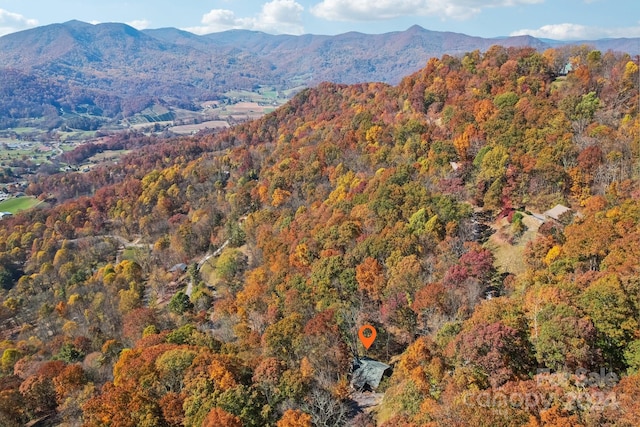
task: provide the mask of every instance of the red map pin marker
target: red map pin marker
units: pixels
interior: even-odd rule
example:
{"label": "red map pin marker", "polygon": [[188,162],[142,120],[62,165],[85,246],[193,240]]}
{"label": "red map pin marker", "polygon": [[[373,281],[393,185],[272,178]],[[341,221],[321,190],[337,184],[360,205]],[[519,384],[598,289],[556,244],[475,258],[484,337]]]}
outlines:
{"label": "red map pin marker", "polygon": [[[370,325],[365,325],[360,328],[360,329],[358,333],[359,338],[362,343],[367,350],[368,350],[373,343],[376,337],[377,333],[374,327]],[[368,330],[370,331],[370,335],[368,337],[363,333]]]}

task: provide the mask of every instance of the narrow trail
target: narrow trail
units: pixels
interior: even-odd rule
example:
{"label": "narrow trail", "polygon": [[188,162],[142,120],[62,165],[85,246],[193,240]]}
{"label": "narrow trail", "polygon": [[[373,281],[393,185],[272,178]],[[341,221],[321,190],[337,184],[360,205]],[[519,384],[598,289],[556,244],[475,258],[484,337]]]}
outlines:
{"label": "narrow trail", "polygon": [[139,247],[143,247],[147,248],[152,249],[153,245],[151,244],[141,243],[141,238],[139,235],[134,241],[130,241],[126,238],[122,236],[113,234],[103,234],[105,235],[88,236],[65,240],[69,243],[79,243],[83,241],[86,241],[102,239],[112,239],[118,241],[122,248]]}
{"label": "narrow trail", "polygon": [[210,258],[219,256],[222,252],[228,245],[230,241],[228,238],[220,247],[213,252],[205,255],[202,260],[198,261],[197,268],[199,272],[204,265]]}

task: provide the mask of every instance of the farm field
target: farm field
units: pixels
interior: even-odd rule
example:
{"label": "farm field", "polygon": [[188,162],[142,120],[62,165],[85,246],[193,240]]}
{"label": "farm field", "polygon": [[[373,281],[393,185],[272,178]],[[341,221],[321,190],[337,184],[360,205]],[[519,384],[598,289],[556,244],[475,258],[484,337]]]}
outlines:
{"label": "farm field", "polygon": [[224,105],[211,111],[213,112],[221,118],[231,118],[235,120],[241,121],[255,119],[274,110],[274,106],[270,105],[262,105],[256,102],[248,101],[243,101],[234,104]]}
{"label": "farm field", "polygon": [[113,161],[118,159],[123,156],[132,152],[134,150],[107,150],[100,153],[94,154],[96,155],[90,157],[83,162],[83,165],[99,163],[105,161]]}
{"label": "farm field", "polygon": [[160,132],[167,129],[177,134],[192,134],[205,129],[226,128],[243,121],[255,119],[271,112],[276,108],[288,101],[289,97],[270,88],[265,88],[255,92],[239,90],[225,93],[225,101],[205,101],[200,104],[201,110],[194,111],[177,108],[169,108],[159,105],[152,106],[141,113],[122,121],[123,126],[145,132]]}
{"label": "farm field", "polygon": [[27,197],[21,197],[10,199],[0,202],[0,211],[5,212],[10,212],[14,214],[20,211],[29,209],[41,203],[42,202],[35,198],[26,196]]}
{"label": "farm field", "polygon": [[228,122],[221,120],[211,120],[213,121],[208,121],[197,124],[185,125],[174,126],[168,129],[171,131],[178,134],[188,134],[195,133],[201,130],[208,129],[223,128],[227,128],[230,126]]}
{"label": "farm field", "polygon": [[284,91],[277,91],[274,87],[266,86],[260,86],[259,88],[253,91],[245,90],[235,90],[229,91],[224,94],[227,98],[235,100],[242,100],[259,103],[270,103],[274,102],[283,103],[287,101],[291,96],[292,92],[297,88]]}

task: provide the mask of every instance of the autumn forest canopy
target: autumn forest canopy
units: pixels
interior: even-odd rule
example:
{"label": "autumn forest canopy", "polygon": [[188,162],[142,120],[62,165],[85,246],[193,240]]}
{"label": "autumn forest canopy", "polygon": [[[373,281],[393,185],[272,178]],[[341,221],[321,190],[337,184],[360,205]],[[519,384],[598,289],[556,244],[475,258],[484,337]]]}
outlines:
{"label": "autumn forest canopy", "polygon": [[[0,425],[10,427],[41,419],[54,425],[98,427],[258,426],[640,426],[640,108],[638,59],[625,54],[597,51],[584,46],[545,50],[498,47],[432,60],[397,86],[375,83],[344,85],[325,83],[298,93],[290,102],[260,119],[213,134],[164,140],[137,134],[115,135],[107,143],[134,148],[117,163],[100,165],[89,172],[33,176],[26,193],[54,201],[49,208],[33,209],[0,221]],[[384,397],[372,411],[363,410],[351,385],[354,359],[364,355],[392,366],[375,391]],[[377,330],[376,342],[367,351],[358,340],[358,329],[367,323]],[[558,204],[571,209],[555,218],[542,214]]]}

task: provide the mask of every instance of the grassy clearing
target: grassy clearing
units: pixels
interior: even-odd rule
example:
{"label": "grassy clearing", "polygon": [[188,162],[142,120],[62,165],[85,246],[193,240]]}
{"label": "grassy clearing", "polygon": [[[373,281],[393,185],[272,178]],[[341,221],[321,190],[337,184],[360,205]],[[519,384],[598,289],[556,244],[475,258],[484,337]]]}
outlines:
{"label": "grassy clearing", "polygon": [[[64,142],[73,141],[81,141],[89,139],[94,138],[96,134],[96,131],[85,131],[77,130],[79,131],[59,132],[59,136],[60,140]],[[62,147],[64,151],[64,144]]]}
{"label": "grassy clearing", "polygon": [[242,101],[253,102],[263,102],[267,101],[263,95],[259,93],[245,90],[233,90],[225,93],[224,95],[229,98],[233,99],[237,99]]}
{"label": "grassy clearing", "polygon": [[515,274],[520,274],[525,272],[527,268],[524,257],[524,251],[528,242],[534,240],[538,233],[539,222],[529,215],[524,215],[523,222],[527,229],[513,244],[509,243],[505,238],[513,235],[510,228],[510,224],[504,218],[493,225],[498,230],[489,239],[485,245],[495,256],[495,264],[499,271],[507,272]]}
{"label": "grassy clearing", "polygon": [[29,209],[41,203],[40,201],[32,197],[21,197],[17,198],[10,199],[0,202],[0,211],[5,212],[10,212],[14,214],[20,211]]}
{"label": "grassy clearing", "polygon": [[520,274],[526,271],[526,266],[524,262],[524,251],[525,245],[519,243],[515,245],[511,245],[505,242],[498,242],[494,239],[491,239],[487,242],[486,247],[491,250],[495,257],[495,264],[500,272],[506,272],[514,274]]}
{"label": "grassy clearing", "polygon": [[123,250],[121,257],[123,260],[127,260],[139,263],[144,259],[148,257],[150,250],[144,247],[128,247]]}
{"label": "grassy clearing", "polygon": [[122,257],[123,260],[135,261],[135,258],[137,254],[135,248],[126,248],[123,250]]}
{"label": "grassy clearing", "polygon": [[21,135],[24,134],[29,133],[33,133],[38,134],[43,132],[38,128],[34,127],[18,127],[16,128],[12,128],[11,130],[17,134]]}
{"label": "grassy clearing", "polygon": [[218,282],[218,278],[216,272],[215,266],[217,258],[211,257],[208,261],[204,263],[200,271],[200,275],[204,282],[214,286]]}
{"label": "grassy clearing", "polygon": [[188,134],[192,133],[197,132],[204,129],[227,128],[230,126],[226,121],[218,120],[209,121],[198,124],[186,125],[174,126],[170,128],[171,131],[176,133],[183,134]]}
{"label": "grassy clearing", "polygon": [[132,152],[134,150],[107,150],[90,157],[83,162],[83,164],[90,163],[99,163],[105,161],[112,161],[117,160],[121,157]]}
{"label": "grassy clearing", "polygon": [[274,87],[264,86],[254,92],[245,90],[235,90],[229,91],[224,94],[227,98],[248,102],[252,102],[266,104],[270,104],[274,102],[282,104],[288,100],[288,96],[285,91],[277,91]]}

